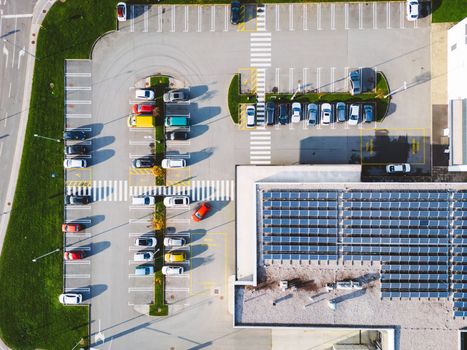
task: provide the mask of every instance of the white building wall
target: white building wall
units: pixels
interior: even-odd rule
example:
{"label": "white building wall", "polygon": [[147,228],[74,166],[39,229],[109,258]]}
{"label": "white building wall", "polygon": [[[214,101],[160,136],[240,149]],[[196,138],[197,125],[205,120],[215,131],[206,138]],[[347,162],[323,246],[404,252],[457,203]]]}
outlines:
{"label": "white building wall", "polygon": [[467,98],[467,22],[467,18],[466,18],[448,30],[448,100],[461,99]]}

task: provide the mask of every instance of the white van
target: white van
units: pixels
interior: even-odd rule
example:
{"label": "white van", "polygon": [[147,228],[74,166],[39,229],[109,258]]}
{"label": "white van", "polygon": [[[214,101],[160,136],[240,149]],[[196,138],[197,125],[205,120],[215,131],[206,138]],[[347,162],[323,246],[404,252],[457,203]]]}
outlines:
{"label": "white van", "polygon": [[155,197],[153,196],[138,196],[132,198],[132,204],[135,205],[155,205]]}
{"label": "white van", "polygon": [[174,159],[170,158],[168,159],[163,159],[161,164],[162,168],[166,169],[171,168],[182,168],[186,167],[186,160],[184,159]]}

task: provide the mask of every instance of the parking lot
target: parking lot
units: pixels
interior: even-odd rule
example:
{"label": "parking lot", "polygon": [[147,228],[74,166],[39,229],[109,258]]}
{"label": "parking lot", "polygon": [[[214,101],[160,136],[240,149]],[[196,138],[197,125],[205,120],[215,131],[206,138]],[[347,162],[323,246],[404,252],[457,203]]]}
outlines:
{"label": "parking lot", "polygon": [[[100,82],[93,90],[93,123],[104,125],[99,135],[115,153],[94,166],[91,181],[109,189],[105,200],[95,201],[91,210],[105,217],[93,230],[94,240],[108,241],[111,247],[92,257],[91,285],[105,285],[108,290],[93,297],[92,333],[96,334],[101,326],[113,347],[125,348],[134,343],[152,339],[151,320],[126,307],[120,315],[112,314],[112,307],[149,302],[153,288],[150,277],[136,277],[134,255],[139,249],[133,244],[137,237],[153,237],[150,210],[129,204],[134,194],[167,195],[181,194],[190,196],[191,203],[186,209],[167,209],[167,237],[184,237],[188,245],[176,249],[185,251],[187,262],[179,263],[186,271],[180,276],[167,277],[165,295],[173,316],[159,323],[161,346],[191,347],[193,339],[199,344],[215,339],[219,346],[229,346],[240,337],[222,337],[231,326],[231,319],[226,312],[228,299],[227,280],[234,272],[232,253],[235,228],[235,212],[231,201],[235,200],[234,164],[296,164],[366,162],[374,163],[397,158],[379,154],[383,145],[394,145],[393,153],[414,161],[430,161],[429,153],[421,154],[424,145],[429,144],[430,106],[415,101],[425,101],[430,95],[425,73],[429,68],[429,18],[410,23],[406,22],[401,11],[401,1],[366,5],[361,3],[327,5],[321,4],[304,4],[267,5],[263,29],[270,31],[269,45],[261,46],[269,41],[252,35],[261,26],[255,25],[256,7],[247,10],[250,21],[236,27],[230,25],[227,6],[174,6],[130,7],[129,13],[138,14],[119,26],[119,32],[103,37],[93,51],[93,80]],[[252,129],[232,124],[226,104],[228,87],[233,74],[243,69],[250,69],[252,62],[268,64],[261,78],[267,92],[275,88],[283,92],[294,91],[299,82],[311,90],[326,92],[346,90],[346,73],[355,68],[369,68],[385,72],[392,90],[407,81],[409,89],[394,96],[388,117],[380,123],[360,123],[354,128],[343,122],[310,127],[304,118],[299,123]],[[134,99],[134,89],[143,78],[157,73],[167,74],[182,82],[192,93],[190,104],[172,106],[167,109],[169,115],[190,114],[189,140],[167,141],[166,158],[185,158],[188,167],[167,171],[167,186],[155,186],[149,173],[142,169],[131,169],[130,160],[146,155],[152,142],[152,132],[130,130],[125,122]],[[208,201],[214,206],[205,220],[195,224],[190,217],[201,201]],[[212,319],[208,327],[183,327],[183,340],[173,330],[180,324],[204,323],[207,317]],[[221,34],[222,38],[216,46],[211,45]],[[158,242],[155,251],[162,248],[162,242]],[[262,52],[252,48],[271,49]],[[267,53],[267,57],[253,55]]]}

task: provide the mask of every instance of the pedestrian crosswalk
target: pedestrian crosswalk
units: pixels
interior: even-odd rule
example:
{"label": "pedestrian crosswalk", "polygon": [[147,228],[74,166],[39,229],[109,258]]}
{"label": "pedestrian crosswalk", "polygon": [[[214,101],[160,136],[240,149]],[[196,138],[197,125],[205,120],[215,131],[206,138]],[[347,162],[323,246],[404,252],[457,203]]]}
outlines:
{"label": "pedestrian crosswalk", "polygon": [[250,164],[271,164],[271,131],[250,131]]}
{"label": "pedestrian crosswalk", "polygon": [[190,186],[129,186],[127,180],[103,180],[92,182],[92,187],[84,186],[66,186],[66,194],[83,195],[91,196],[93,201],[128,201],[132,196],[149,195],[161,196],[172,195],[186,195],[190,196],[192,201],[202,201],[206,200],[215,201],[233,201],[235,198],[235,187],[234,180],[209,180],[191,181]]}

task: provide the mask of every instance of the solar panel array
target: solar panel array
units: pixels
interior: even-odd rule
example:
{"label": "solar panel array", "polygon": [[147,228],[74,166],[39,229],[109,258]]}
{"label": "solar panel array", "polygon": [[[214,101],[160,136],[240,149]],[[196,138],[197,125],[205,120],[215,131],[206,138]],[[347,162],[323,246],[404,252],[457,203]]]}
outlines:
{"label": "solar panel array", "polygon": [[467,192],[437,191],[299,191],[275,190],[263,192],[262,203],[263,234],[262,241],[262,256],[265,261],[304,260],[376,261],[381,262],[381,298],[446,298],[452,296],[455,317],[467,317],[467,234],[464,229],[467,225],[467,198]]}

